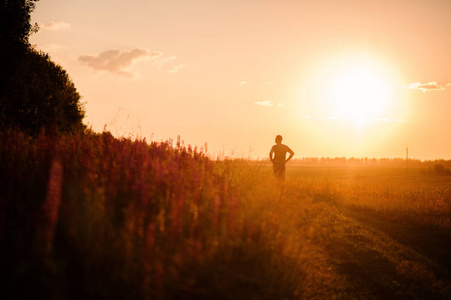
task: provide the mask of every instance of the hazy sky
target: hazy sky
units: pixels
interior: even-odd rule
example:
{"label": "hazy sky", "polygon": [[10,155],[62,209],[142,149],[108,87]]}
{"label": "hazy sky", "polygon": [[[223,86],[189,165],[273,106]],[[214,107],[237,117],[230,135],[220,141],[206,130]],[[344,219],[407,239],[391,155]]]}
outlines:
{"label": "hazy sky", "polygon": [[158,141],[179,136],[188,144],[202,146],[208,142],[208,153],[261,158],[267,156],[276,134],[282,134],[285,142],[296,152],[295,157],[311,156],[404,157],[407,144],[409,148],[409,156],[421,159],[451,158],[451,1],[445,0],[350,1],[330,0],[293,1],[289,0],[127,0],[40,0],[31,20],[40,24],[41,30],[30,41],[67,70],[86,104],[87,116],[84,122],[99,132],[105,127],[116,135],[138,135]]}

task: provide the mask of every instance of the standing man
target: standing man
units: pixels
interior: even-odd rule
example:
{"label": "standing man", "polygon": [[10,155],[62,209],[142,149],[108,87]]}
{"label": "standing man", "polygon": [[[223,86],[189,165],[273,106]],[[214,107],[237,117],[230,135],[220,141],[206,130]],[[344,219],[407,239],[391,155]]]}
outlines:
{"label": "standing man", "polygon": [[[270,159],[273,164],[273,169],[275,177],[279,180],[282,185],[282,189],[283,191],[283,186],[285,179],[285,164],[293,157],[294,153],[287,145],[282,144],[282,139],[283,139],[281,135],[277,135],[275,139],[276,145],[273,146],[269,154]],[[286,153],[289,153],[289,157],[286,159]]]}

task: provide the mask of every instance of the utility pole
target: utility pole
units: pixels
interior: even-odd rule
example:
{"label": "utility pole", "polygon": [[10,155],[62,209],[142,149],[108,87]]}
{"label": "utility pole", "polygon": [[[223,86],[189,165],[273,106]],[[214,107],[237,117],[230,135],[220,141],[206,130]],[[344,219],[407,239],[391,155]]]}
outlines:
{"label": "utility pole", "polygon": [[406,146],[406,168],[408,171],[408,146]]}

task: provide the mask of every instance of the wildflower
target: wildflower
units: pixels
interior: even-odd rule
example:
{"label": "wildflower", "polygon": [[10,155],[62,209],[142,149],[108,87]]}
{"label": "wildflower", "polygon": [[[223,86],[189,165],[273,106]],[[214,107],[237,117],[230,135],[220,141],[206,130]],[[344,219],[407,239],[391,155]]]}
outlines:
{"label": "wildflower", "polygon": [[46,199],[42,206],[43,221],[42,226],[42,230],[43,246],[44,254],[50,254],[54,235],[55,227],[58,220],[59,210],[61,202],[61,190],[63,175],[63,168],[61,164],[58,159],[54,159],[51,166]]}

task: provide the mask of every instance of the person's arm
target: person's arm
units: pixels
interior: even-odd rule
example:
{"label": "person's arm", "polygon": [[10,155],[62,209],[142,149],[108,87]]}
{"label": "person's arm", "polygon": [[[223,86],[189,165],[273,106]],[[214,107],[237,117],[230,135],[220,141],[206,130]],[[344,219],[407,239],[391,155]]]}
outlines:
{"label": "person's arm", "polygon": [[274,158],[273,159],[274,151],[274,147],[272,147],[269,154],[270,161],[273,162]]}
{"label": "person's arm", "polygon": [[290,155],[289,156],[286,160],[285,162],[287,162],[294,156],[294,152],[288,147],[287,146],[287,151]]}

